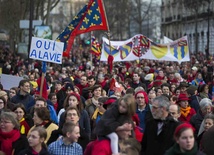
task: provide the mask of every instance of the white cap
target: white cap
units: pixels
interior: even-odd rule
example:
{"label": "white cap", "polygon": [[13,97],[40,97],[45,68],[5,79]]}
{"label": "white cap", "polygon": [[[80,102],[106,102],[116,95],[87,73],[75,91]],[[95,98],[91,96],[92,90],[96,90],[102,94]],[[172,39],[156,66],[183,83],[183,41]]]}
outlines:
{"label": "white cap", "polygon": [[198,69],[198,68],[194,66],[193,68],[192,66],[192,70],[197,71]]}

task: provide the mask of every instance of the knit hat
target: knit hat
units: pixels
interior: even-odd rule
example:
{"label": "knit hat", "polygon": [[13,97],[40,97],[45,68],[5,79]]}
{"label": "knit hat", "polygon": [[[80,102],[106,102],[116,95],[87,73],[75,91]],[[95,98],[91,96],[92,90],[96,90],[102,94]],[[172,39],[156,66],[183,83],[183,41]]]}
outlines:
{"label": "knit hat", "polygon": [[117,99],[116,97],[109,97],[108,100],[103,104],[105,105],[109,105],[115,102]]}
{"label": "knit hat", "polygon": [[69,96],[75,96],[79,102],[81,100],[80,96],[76,93],[70,93]]}
{"label": "knit hat", "polygon": [[178,87],[179,89],[183,87],[188,87],[189,86],[188,83],[184,82],[180,82],[180,85]]}
{"label": "knit hat", "polygon": [[192,85],[188,87],[187,90],[187,94],[194,95],[196,90],[197,90],[197,87]]}
{"label": "knit hat", "polygon": [[144,78],[145,80],[150,81],[150,82],[154,80],[154,74],[150,73],[151,74],[147,74]]}
{"label": "knit hat", "polygon": [[145,103],[148,104],[148,102],[149,102],[147,93],[144,91],[139,91],[135,93],[135,99],[136,99],[138,94],[143,94],[144,95]]}
{"label": "knit hat", "polygon": [[194,66],[193,68],[192,66],[192,70],[197,71],[198,69],[198,68]]}
{"label": "knit hat", "polygon": [[181,101],[188,101],[189,99],[187,95],[188,94],[182,93],[178,96],[178,98],[177,103]]}
{"label": "knit hat", "polygon": [[192,129],[194,133],[195,130],[191,124],[187,123],[182,123],[184,124],[181,124],[178,126],[177,127],[175,130],[174,135],[174,137],[178,138],[181,134],[180,131],[183,129]]}
{"label": "knit hat", "polygon": [[70,83],[66,83],[65,88],[66,91],[69,89],[73,91],[74,91],[74,87],[73,84]]}

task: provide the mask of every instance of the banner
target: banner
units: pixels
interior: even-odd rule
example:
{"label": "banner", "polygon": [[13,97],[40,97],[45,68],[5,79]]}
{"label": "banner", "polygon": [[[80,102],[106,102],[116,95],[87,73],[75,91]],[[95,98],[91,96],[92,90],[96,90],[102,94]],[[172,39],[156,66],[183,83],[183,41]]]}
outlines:
{"label": "banner", "polygon": [[176,61],[180,63],[184,61],[190,61],[189,54],[189,49],[188,45],[187,36],[185,36],[177,40],[164,44],[157,44],[150,39],[140,34],[139,34],[125,41],[111,41],[111,49],[109,46],[109,41],[108,39],[103,37],[102,52],[100,61],[107,61],[108,55],[111,55],[110,54],[114,57],[114,61],[132,61],[142,59],[160,60],[171,61]]}
{"label": "banner", "polygon": [[35,37],[32,37],[31,46],[29,56],[29,58],[43,61],[55,63],[60,64],[62,63],[62,54],[64,46],[64,43],[54,41],[46,39],[39,38]]}
{"label": "banner", "polygon": [[1,74],[1,83],[3,86],[4,90],[10,90],[10,88],[14,87],[18,87],[19,86],[19,82],[24,78],[22,77],[16,76],[4,74]]}
{"label": "banner", "polygon": [[[189,61],[190,61],[189,49],[188,44],[187,36],[185,36],[183,37],[178,39],[172,42],[165,44],[155,44],[153,43],[147,51],[141,58],[143,59],[158,60],[172,61],[176,61],[180,63],[182,62]],[[152,44],[152,42],[150,43]]]}

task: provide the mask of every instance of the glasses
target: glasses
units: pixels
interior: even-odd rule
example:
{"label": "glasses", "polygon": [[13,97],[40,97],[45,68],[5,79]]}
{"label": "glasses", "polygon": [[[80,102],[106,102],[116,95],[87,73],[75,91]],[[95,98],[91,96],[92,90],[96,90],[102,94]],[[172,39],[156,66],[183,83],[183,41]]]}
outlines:
{"label": "glasses", "polygon": [[68,112],[67,117],[76,116],[78,115],[74,113],[69,113]]}
{"label": "glasses", "polygon": [[161,107],[157,107],[152,105],[152,109],[155,109],[156,110],[160,108]]}
{"label": "glasses", "polygon": [[11,121],[1,120],[0,123],[1,125],[1,123],[6,124],[13,123]]}

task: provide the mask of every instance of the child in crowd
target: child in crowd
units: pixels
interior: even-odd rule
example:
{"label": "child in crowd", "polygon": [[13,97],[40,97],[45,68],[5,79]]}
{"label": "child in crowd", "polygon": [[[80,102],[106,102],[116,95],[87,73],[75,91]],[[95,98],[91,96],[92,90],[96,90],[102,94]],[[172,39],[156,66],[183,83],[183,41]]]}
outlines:
{"label": "child in crowd", "polygon": [[124,96],[108,110],[104,113],[100,120],[95,128],[95,132],[98,137],[98,138],[107,136],[111,141],[111,147],[112,153],[113,155],[117,155],[119,154],[118,147],[118,137],[115,131],[124,130],[126,130],[132,128],[132,125],[127,123],[126,122],[123,126],[122,123],[122,122],[131,118],[135,113],[136,109],[134,96],[130,94],[128,94]]}
{"label": "child in crowd", "polygon": [[30,145],[30,147],[26,149],[19,153],[21,154],[18,155],[41,155],[39,154],[44,155],[49,155],[48,151],[47,150],[46,144],[44,142],[47,136],[47,133],[44,127],[39,126],[37,127],[36,127],[32,130],[31,131],[28,137],[29,147]]}

